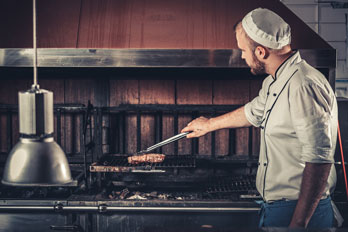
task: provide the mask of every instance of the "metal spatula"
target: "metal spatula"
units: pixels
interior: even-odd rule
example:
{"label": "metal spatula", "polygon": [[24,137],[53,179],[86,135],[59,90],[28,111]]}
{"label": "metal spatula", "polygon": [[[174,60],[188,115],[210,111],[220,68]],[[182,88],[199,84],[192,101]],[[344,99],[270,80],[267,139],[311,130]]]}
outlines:
{"label": "metal spatula", "polygon": [[139,155],[150,152],[151,151],[168,144],[186,137],[187,133],[188,134],[192,132],[183,132],[185,133],[181,133],[169,138],[154,145],[147,148],[147,149],[140,151],[133,155]]}

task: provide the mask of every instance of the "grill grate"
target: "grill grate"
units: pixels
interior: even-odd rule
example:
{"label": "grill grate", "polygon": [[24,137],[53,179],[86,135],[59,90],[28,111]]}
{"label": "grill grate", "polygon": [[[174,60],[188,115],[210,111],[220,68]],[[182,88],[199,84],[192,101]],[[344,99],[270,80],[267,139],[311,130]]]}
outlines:
{"label": "grill grate", "polygon": [[245,176],[239,176],[224,178],[213,178],[207,186],[207,188],[206,192],[211,194],[220,193],[238,193],[256,191],[255,179],[255,175],[249,175]]}
{"label": "grill grate", "polygon": [[136,164],[132,164],[128,163],[128,156],[116,155],[107,155],[102,158],[96,163],[95,163],[90,166],[90,172],[131,172],[137,170],[154,170],[164,168],[194,168],[196,165],[196,161],[195,156],[189,155],[166,155],[164,161],[159,163],[151,163],[147,162]]}

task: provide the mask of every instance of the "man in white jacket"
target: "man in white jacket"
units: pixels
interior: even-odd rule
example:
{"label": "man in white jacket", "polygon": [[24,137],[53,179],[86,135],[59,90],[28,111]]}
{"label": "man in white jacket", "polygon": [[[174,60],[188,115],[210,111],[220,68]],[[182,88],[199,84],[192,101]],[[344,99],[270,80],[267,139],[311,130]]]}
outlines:
{"label": "man in white jacket", "polygon": [[235,27],[238,46],[242,53],[242,57],[251,69],[252,74],[270,74],[264,81],[258,96],[244,106],[234,111],[218,117],[210,118],[201,117],[192,121],[181,132],[193,131],[186,137],[190,138],[202,136],[209,132],[224,128],[234,128],[254,126],[261,128],[261,137],[259,163],[256,180],[256,186],[263,199],[259,227],[294,227],[325,228],[332,227],[334,222],[333,209],[331,203],[330,194],[336,183],[336,173],[333,165],[337,134],[337,103],[334,92],[325,77],[317,70],[305,62],[301,57],[298,51],[293,51],[290,46],[291,38],[290,26],[278,15],[268,9],[258,8],[248,13]]}

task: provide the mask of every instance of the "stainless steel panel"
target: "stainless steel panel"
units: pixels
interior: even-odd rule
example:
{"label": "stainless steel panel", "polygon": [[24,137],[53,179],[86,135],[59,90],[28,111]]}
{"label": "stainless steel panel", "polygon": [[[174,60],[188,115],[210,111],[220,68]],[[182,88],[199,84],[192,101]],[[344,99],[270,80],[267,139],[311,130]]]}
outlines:
{"label": "stainless steel panel", "polygon": [[[241,52],[237,49],[65,49],[43,48],[38,50],[38,67],[196,67],[247,68],[246,63],[241,58]],[[0,67],[33,67],[32,56],[33,49],[14,49],[9,48],[5,49],[0,49]],[[300,49],[302,56],[307,62],[315,67],[336,67],[336,51],[333,49],[320,49],[314,50]]]}
{"label": "stainless steel panel", "polygon": [[150,214],[141,213],[139,214],[124,213],[104,214],[99,214],[95,215],[97,224],[97,231],[112,231],[125,232],[132,231],[136,232],[151,231],[243,231],[236,228],[251,228],[256,229],[258,224],[258,212],[246,213],[177,213],[155,212]]}
{"label": "stainless steel panel", "polygon": [[[224,203],[217,202],[215,207],[205,202],[199,203],[208,205],[205,207],[192,207],[188,206],[178,207],[150,207],[141,205],[151,202],[111,201],[93,201],[27,200],[2,200],[0,203],[0,218],[5,219],[0,221],[0,226],[3,225],[5,229],[23,228],[28,227],[26,231],[30,231],[40,227],[40,231],[47,231],[43,228],[58,229],[80,229],[84,231],[163,231],[163,227],[173,230],[179,227],[182,229],[196,231],[201,228],[211,228],[215,229],[243,227],[244,228],[256,228],[258,219],[258,212],[259,208],[254,204],[244,202],[236,203],[229,203],[233,205],[228,206]],[[28,224],[28,220],[35,220],[32,226]],[[188,202],[180,202],[184,205],[191,204]],[[57,219],[53,220],[56,215]],[[66,219],[62,220],[65,215]],[[172,204],[163,202],[165,204]],[[122,206],[124,204],[129,206]]]}
{"label": "stainless steel panel", "polygon": [[[254,207],[246,208],[240,207],[137,207],[133,206],[125,207],[119,207],[102,205],[96,206],[64,206],[60,205],[59,208],[59,212],[73,211],[96,212],[102,212],[100,213],[111,212],[185,212],[196,213],[200,212],[213,213],[239,213],[258,212],[260,208]],[[57,210],[57,206],[46,206],[30,205],[32,206],[24,205],[4,205],[0,207],[0,211],[30,211]]]}
{"label": "stainless steel panel", "polygon": [[34,213],[27,214],[19,213],[14,214],[8,213],[0,213],[0,231],[31,231],[35,232],[40,231],[49,231],[51,225],[66,225],[66,216],[60,214]]}

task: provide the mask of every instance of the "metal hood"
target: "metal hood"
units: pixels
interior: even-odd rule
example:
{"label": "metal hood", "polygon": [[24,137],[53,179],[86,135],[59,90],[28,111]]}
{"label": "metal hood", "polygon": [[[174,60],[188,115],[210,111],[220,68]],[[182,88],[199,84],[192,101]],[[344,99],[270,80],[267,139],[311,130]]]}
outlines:
{"label": "metal hood", "polygon": [[[67,1],[55,0],[38,0],[38,48],[81,48],[162,49],[238,49],[233,29],[234,24],[250,11],[258,7],[269,8],[284,18],[290,25],[292,29],[292,47],[298,49],[333,49],[327,43],[282,3],[278,0],[218,0],[180,0],[174,1],[152,0],[71,0]],[[30,1],[24,0],[15,0],[11,1],[0,1],[0,30],[6,32],[6,36],[0,37],[0,48],[32,48],[31,34],[32,30],[31,20],[32,16]]]}
{"label": "metal hood", "polygon": [[[206,67],[243,68],[247,67],[245,63],[240,57],[233,28],[234,24],[250,11],[258,7],[270,8],[284,18],[290,25],[292,29],[292,48],[301,50],[302,57],[309,63],[317,68],[330,68],[330,83],[334,85],[334,69],[336,65],[336,53],[334,49],[283,4],[278,0],[232,0],[180,0],[174,1],[152,0],[71,0],[67,1],[57,0],[38,0],[38,67],[165,67]],[[0,37],[0,67],[25,67],[32,66],[31,49],[32,40],[31,35],[31,8],[30,1],[24,0],[0,1],[0,30],[5,31],[7,35]]]}

